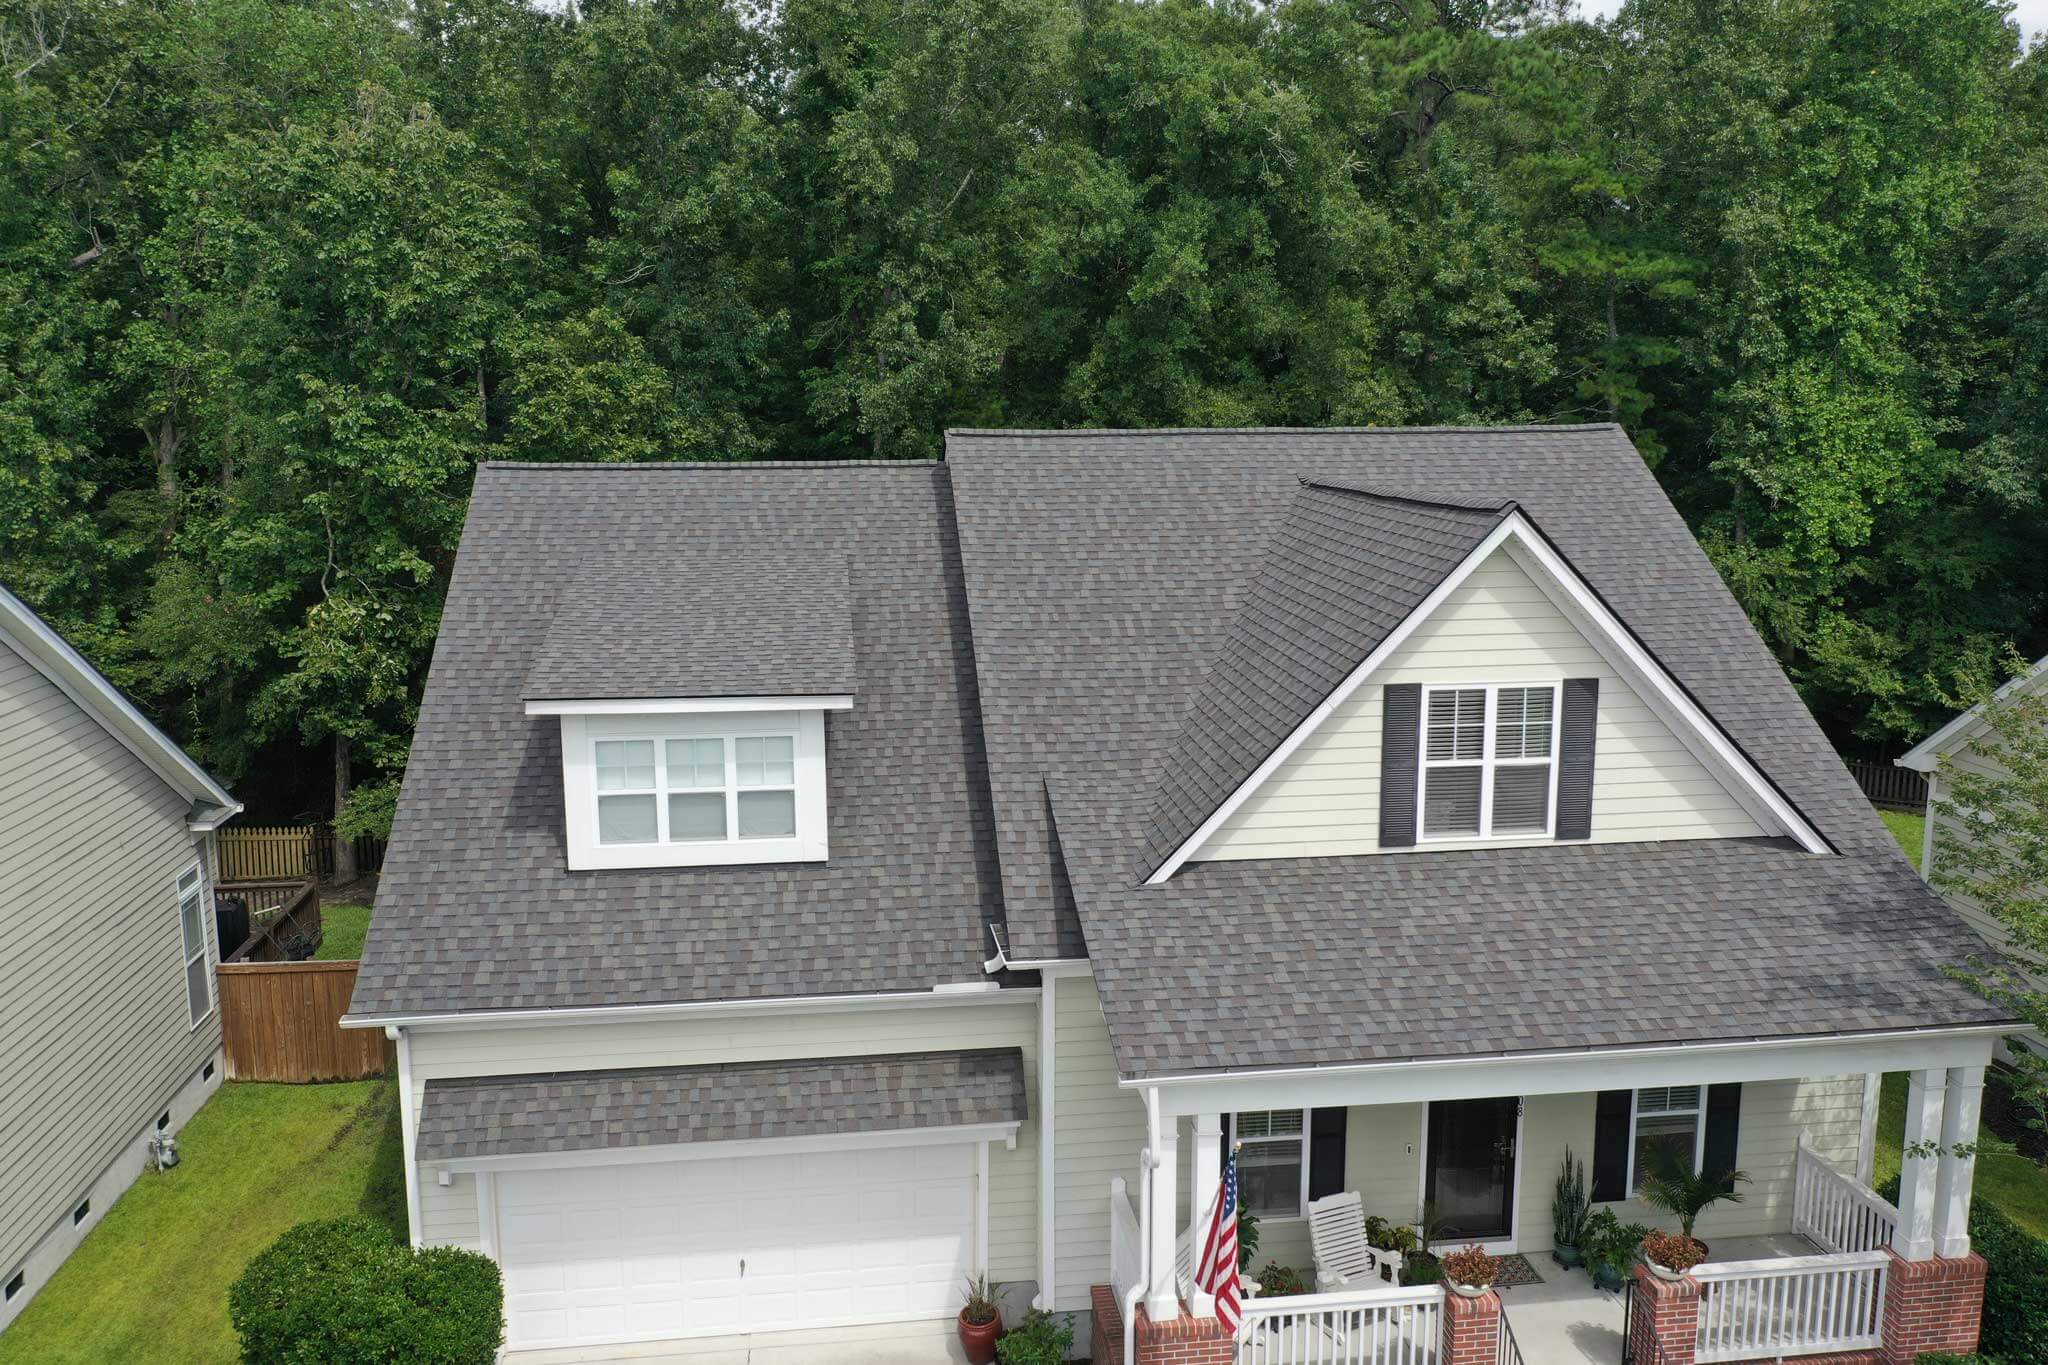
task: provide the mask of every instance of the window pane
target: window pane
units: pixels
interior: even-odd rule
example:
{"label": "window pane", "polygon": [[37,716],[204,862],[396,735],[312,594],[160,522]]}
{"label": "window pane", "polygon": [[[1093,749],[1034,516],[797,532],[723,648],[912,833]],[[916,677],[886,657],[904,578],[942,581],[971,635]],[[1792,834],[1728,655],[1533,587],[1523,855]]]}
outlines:
{"label": "window pane", "polygon": [[202,922],[199,911],[200,899],[191,895],[180,900],[181,935],[183,939],[184,955],[189,958],[200,952],[204,944]]}
{"label": "window pane", "polygon": [[794,784],[793,755],[793,739],[786,736],[737,738],[735,755],[738,781],[740,786],[785,786]]}
{"label": "window pane", "polygon": [[1537,688],[1504,688],[1499,692],[1496,709],[1496,739],[1495,756],[1500,759],[1549,757],[1551,752],[1553,695],[1549,687]]}
{"label": "window pane", "polygon": [[645,790],[654,787],[654,748],[652,740],[598,741],[595,745],[596,783],[599,790]]}
{"label": "window pane", "polygon": [[181,894],[196,889],[200,881],[200,871],[196,868],[180,874],[178,880],[178,886]]}
{"label": "window pane", "polygon": [[1302,1144],[1297,1136],[1271,1142],[1246,1142],[1239,1150],[1240,1197],[1245,1208],[1260,1216],[1295,1217],[1301,1215]]}
{"label": "window pane", "polygon": [[205,1016],[210,1007],[207,978],[207,964],[201,956],[189,962],[186,969],[189,1007],[192,1020],[196,1022]]}
{"label": "window pane", "polygon": [[1533,766],[1518,765],[1497,767],[1494,776],[1492,824],[1493,834],[1542,833],[1548,828],[1550,773],[1549,765]]}
{"label": "window pane", "polygon": [[738,796],[738,831],[741,838],[787,837],[795,834],[794,793],[787,791],[742,791]]}
{"label": "window pane", "polygon": [[1639,1114],[1663,1112],[1676,1110],[1687,1111],[1699,1109],[1699,1087],[1695,1086],[1645,1088],[1637,1092],[1637,1109]]}
{"label": "window pane", "polygon": [[723,840],[726,836],[726,798],[723,791],[682,795],[671,795],[668,800],[669,836],[672,841],[707,840]]}
{"label": "window pane", "polygon": [[1692,1170],[1696,1146],[1698,1114],[1645,1116],[1639,1112],[1636,1125],[1635,1178],[1639,1190],[1647,1176],[1658,1168],[1659,1153],[1667,1152],[1676,1157],[1686,1170]]}
{"label": "window pane", "polygon": [[1298,1135],[1302,1132],[1303,1111],[1298,1109],[1242,1112],[1234,1117],[1234,1137],[1241,1140],[1283,1135]]}
{"label": "window pane", "polygon": [[1479,830],[1481,771],[1478,767],[1429,768],[1425,772],[1424,807],[1424,834],[1432,836],[1477,835]]}
{"label": "window pane", "polygon": [[667,782],[671,789],[684,788],[723,787],[725,783],[724,740],[717,738],[703,739],[669,740],[666,744]]}
{"label": "window pane", "polygon": [[1485,689],[1463,689],[1455,691],[1434,691],[1429,694],[1426,757],[1431,760],[1476,760],[1483,757]]}
{"label": "window pane", "polygon": [[599,842],[606,844],[645,843],[655,841],[657,834],[655,798],[651,795],[600,797],[598,803]]}

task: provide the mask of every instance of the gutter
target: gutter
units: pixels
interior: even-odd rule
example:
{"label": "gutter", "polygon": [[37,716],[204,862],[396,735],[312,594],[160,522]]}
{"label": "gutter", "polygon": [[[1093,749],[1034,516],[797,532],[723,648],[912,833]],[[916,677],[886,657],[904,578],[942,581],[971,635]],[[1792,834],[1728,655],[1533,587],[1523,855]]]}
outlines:
{"label": "gutter", "polygon": [[622,1006],[566,1007],[465,1011],[403,1015],[345,1015],[339,1022],[343,1028],[435,1028],[457,1030],[645,1021],[650,1019],[731,1016],[1032,1003],[1040,997],[1039,987],[999,987],[993,982],[942,983],[923,991],[737,999]]}

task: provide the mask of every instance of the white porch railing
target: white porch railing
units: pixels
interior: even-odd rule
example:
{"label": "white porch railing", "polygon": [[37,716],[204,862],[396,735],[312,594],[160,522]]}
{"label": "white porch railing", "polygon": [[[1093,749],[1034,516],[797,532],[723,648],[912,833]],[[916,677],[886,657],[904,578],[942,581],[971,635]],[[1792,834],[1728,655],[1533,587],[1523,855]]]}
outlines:
{"label": "white porch railing", "polygon": [[1437,1365],[1441,1349],[1443,1289],[1438,1285],[1251,1299],[1245,1303],[1237,1338],[1236,1365]]}
{"label": "white porch railing", "polygon": [[1121,1305],[1127,1301],[1132,1291],[1143,1286],[1143,1240],[1139,1220],[1131,1205],[1125,1180],[1120,1176],[1111,1180],[1109,1204],[1110,1215],[1111,1279],[1117,1302]]}
{"label": "white porch railing", "polygon": [[1796,1155],[1792,1231],[1804,1236],[1829,1253],[1877,1251],[1892,1244],[1899,1218],[1897,1209],[1855,1180],[1840,1173],[1810,1148],[1802,1133]]}
{"label": "white porch railing", "polygon": [[1696,1359],[1700,1363],[1756,1360],[1875,1349],[1881,1347],[1888,1254],[1879,1250],[1805,1257],[1702,1264],[1690,1272],[1701,1287]]}

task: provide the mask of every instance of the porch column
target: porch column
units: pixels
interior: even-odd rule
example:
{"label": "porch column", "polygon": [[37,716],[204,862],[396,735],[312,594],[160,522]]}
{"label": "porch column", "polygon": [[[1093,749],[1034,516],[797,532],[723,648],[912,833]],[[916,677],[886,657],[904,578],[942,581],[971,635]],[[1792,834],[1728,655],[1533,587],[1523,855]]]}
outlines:
{"label": "porch column", "polygon": [[1176,1276],[1177,1229],[1177,1166],[1178,1122],[1170,1117],[1162,1124],[1154,1150],[1154,1164],[1150,1174],[1151,1184],[1150,1226],[1146,1231],[1151,1254],[1150,1279],[1146,1301],[1147,1314],[1154,1323],[1170,1322],[1182,1315]]}
{"label": "porch column", "polygon": [[1934,1254],[1938,1161],[1934,1151],[1940,1141],[1947,1073],[1942,1070],[1927,1069],[1910,1072],[1903,1144],[1899,1204],[1898,1254],[1907,1261],[1929,1260]]}
{"label": "porch column", "polygon": [[1946,1100],[1943,1115],[1936,1182],[1934,1244],[1936,1255],[1947,1258],[1967,1256],[1971,1250],[1968,1227],[1975,1157],[1958,1155],[1957,1148],[1972,1149],[1977,1141],[1984,1076],[1983,1066],[1950,1067],[1946,1074]]}
{"label": "porch column", "polygon": [[[1195,1117],[1190,1188],[1190,1232],[1198,1258],[1213,1214],[1214,1199],[1221,1179],[1222,1151],[1221,1114],[1202,1114]],[[1189,1311],[1196,1318],[1214,1317],[1214,1297],[1195,1288],[1189,1295]]]}

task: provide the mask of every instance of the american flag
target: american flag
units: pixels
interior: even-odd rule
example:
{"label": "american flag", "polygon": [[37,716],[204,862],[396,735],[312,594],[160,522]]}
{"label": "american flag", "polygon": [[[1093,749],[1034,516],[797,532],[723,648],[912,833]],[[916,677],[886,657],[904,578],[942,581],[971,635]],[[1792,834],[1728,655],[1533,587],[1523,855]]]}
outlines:
{"label": "american flag", "polygon": [[1214,1210],[1194,1279],[1195,1289],[1214,1296],[1216,1317],[1234,1334],[1240,1323],[1241,1290],[1237,1233],[1238,1205],[1238,1181],[1234,1151],[1226,1151],[1219,1189],[1213,1205]]}

